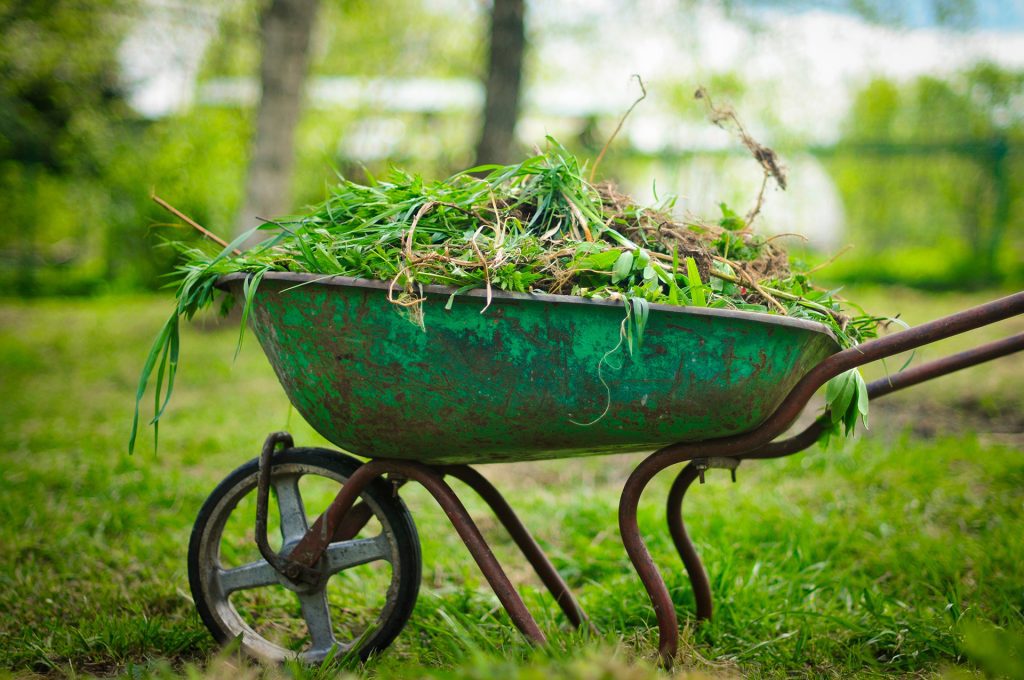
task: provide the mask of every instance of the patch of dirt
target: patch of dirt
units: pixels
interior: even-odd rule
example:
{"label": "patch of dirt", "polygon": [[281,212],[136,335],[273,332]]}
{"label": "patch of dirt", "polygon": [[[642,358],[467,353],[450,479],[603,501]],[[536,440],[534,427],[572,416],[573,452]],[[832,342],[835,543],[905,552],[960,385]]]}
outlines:
{"label": "patch of dirt", "polygon": [[872,433],[887,435],[908,432],[917,437],[929,439],[941,436],[973,432],[988,441],[1010,445],[1024,445],[1024,414],[1017,405],[1006,402],[992,402],[970,394],[950,401],[891,399],[872,404]]}

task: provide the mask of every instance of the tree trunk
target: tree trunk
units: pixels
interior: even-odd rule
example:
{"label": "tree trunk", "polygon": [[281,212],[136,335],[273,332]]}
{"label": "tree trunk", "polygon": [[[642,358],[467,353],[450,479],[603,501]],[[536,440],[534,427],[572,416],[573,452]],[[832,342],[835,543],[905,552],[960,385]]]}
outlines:
{"label": "tree trunk", "polygon": [[[261,17],[262,51],[260,75],[261,95],[246,182],[244,207],[239,214],[236,231],[241,233],[259,224],[261,219],[277,218],[291,209],[290,186],[294,161],[294,131],[301,115],[309,58],[309,44],[319,0],[272,0]],[[253,237],[248,245],[260,241],[261,237]]]}
{"label": "tree trunk", "polygon": [[512,162],[514,149],[514,132],[519,110],[520,91],[525,40],[524,17],[524,0],[493,0],[491,23],[488,76],[486,86],[483,127],[476,151],[476,164]]}

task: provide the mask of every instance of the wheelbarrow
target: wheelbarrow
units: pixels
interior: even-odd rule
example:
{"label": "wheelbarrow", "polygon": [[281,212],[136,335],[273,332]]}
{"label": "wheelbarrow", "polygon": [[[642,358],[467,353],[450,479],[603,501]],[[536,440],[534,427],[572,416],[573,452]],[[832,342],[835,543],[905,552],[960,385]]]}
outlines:
{"label": "wheelbarrow", "polygon": [[[619,340],[622,305],[570,296],[494,292],[488,309],[482,290],[454,296],[452,288],[424,287],[426,331],[402,318],[387,296],[387,282],[287,273],[267,273],[253,298],[250,324],[294,407],[325,439],[368,462],[334,450],[296,447],[287,432],[270,434],[259,457],[236,469],[216,488],[201,509],[190,539],[188,566],[192,594],[201,619],[221,644],[237,639],[247,654],[271,662],[295,658],[314,664],[336,654],[366,657],[389,646],[410,617],[421,579],[421,554],[415,524],[398,491],[411,480],[425,487],[444,511],[516,627],[532,642],[545,644],[545,637],[446,477],[463,481],[488,504],[574,627],[591,625],[560,575],[499,492],[471,465],[626,452],[649,453],[631,473],[620,496],[618,520],[623,544],[650,598],[658,622],[660,658],[670,666],[678,647],[678,620],[668,590],[638,530],[637,507],[644,488],[661,470],[684,461],[667,497],[668,528],[695,591],[698,620],[712,617],[711,585],[681,517],[683,496],[711,467],[735,471],[742,461],[786,456],[813,446],[830,420],[826,414],[794,436],[781,439],[822,385],[844,371],[1024,313],[1024,291],[844,350],[825,325],[776,315],[652,304],[642,344],[631,355],[609,359]],[[870,399],[1024,349],[1024,333],[887,376],[868,385]],[[243,300],[245,274],[222,276],[217,285]],[[375,566],[364,581],[351,575]]]}

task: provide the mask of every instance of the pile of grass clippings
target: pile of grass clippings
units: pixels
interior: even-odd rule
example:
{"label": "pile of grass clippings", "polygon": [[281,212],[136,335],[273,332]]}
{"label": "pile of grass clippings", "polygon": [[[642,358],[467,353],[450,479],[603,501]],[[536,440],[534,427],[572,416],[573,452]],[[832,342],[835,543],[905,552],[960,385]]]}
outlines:
{"label": "pile of grass clippings", "polygon": [[[235,272],[249,273],[242,327],[263,274],[274,271],[346,276],[389,281],[388,298],[414,323],[425,326],[420,285],[438,284],[452,287],[454,296],[475,289],[494,290],[572,295],[623,302],[623,344],[628,352],[640,341],[651,303],[764,312],[820,322],[830,328],[845,348],[873,336],[881,319],[858,312],[851,315],[835,292],[814,287],[808,273],[795,268],[781,247],[750,229],[763,200],[764,186],[754,209],[744,217],[721,204],[721,216],[712,221],[679,218],[673,214],[674,197],[654,207],[639,206],[609,183],[593,183],[585,177],[585,165],[550,137],[547,150],[517,164],[479,166],[434,183],[399,170],[364,184],[342,179],[328,199],[305,215],[262,225],[271,237],[244,252],[237,250],[250,233],[219,249],[182,245],[176,308],[154,344],[140,379],[137,396],[141,401],[150,378],[156,373],[154,428],[165,409],[177,368],[179,345],[178,322],[215,302],[217,278]],[[866,389],[858,371],[838,377],[827,390],[835,432],[851,433],[858,418],[867,417]],[[138,402],[130,446],[134,446],[138,417]]]}

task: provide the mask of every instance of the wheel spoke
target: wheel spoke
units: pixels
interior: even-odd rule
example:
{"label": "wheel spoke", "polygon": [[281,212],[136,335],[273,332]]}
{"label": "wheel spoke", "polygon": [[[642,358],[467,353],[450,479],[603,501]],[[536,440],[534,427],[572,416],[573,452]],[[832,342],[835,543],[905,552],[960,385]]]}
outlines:
{"label": "wheel spoke", "polygon": [[298,540],[304,535],[308,527],[304,506],[298,484],[300,479],[299,475],[289,475],[272,478],[272,482],[277,498],[280,514],[280,525],[283,542],[287,544]]}
{"label": "wheel spoke", "polygon": [[336,644],[325,590],[317,592],[298,594],[301,606],[302,614],[308,629],[312,643],[309,653],[317,654],[328,651]]}
{"label": "wheel spoke", "polygon": [[390,561],[390,544],[386,535],[382,534],[375,537],[335,543],[329,545],[326,551],[326,563],[327,573],[332,574],[349,568],[383,559]]}
{"label": "wheel spoke", "polygon": [[277,574],[273,567],[263,559],[242,566],[226,570],[218,569],[217,574],[222,592],[226,595],[236,591],[261,587],[278,583]]}

